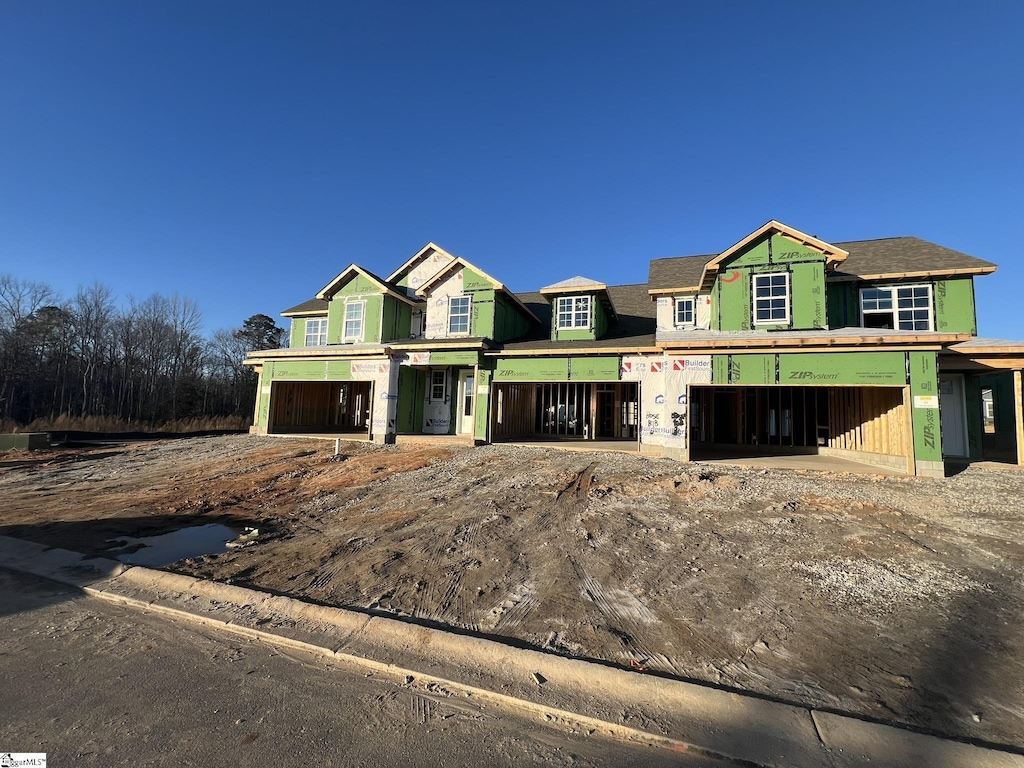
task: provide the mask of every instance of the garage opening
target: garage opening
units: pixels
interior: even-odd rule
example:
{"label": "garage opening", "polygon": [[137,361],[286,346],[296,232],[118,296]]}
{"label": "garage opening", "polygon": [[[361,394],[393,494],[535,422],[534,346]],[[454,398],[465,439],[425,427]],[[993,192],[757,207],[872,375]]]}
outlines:
{"label": "garage opening", "polygon": [[271,397],[271,405],[268,433],[307,433],[370,434],[371,382],[350,381],[346,382],[274,382]]}
{"label": "garage opening", "polygon": [[749,457],[783,454],[825,454],[849,458],[906,470],[910,444],[907,408],[902,387],[753,387],[731,386],[727,387],[693,387],[691,391],[691,457],[695,459]]}
{"label": "garage opening", "polygon": [[553,382],[549,383],[501,383],[494,385],[494,440],[581,440],[622,441],[637,440],[638,410],[638,385],[634,382]]}

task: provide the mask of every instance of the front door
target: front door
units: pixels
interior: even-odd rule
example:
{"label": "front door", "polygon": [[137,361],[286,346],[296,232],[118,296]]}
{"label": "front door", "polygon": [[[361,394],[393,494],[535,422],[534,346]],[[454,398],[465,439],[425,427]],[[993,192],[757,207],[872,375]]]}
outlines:
{"label": "front door", "polygon": [[966,437],[964,383],[963,374],[948,374],[940,377],[939,386],[939,398],[942,439],[942,451],[944,456],[964,457],[968,454]]}
{"label": "front door", "polygon": [[459,399],[457,404],[458,410],[458,433],[464,435],[472,435],[474,431],[474,411],[475,379],[473,370],[460,371],[459,378]]}

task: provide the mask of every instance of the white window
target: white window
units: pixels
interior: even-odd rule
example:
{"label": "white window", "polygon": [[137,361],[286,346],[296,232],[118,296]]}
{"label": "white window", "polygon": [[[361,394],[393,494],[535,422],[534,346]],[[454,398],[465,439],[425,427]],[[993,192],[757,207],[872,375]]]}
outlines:
{"label": "white window", "polygon": [[695,324],[694,309],[694,297],[686,297],[675,299],[674,322],[676,327],[692,326]]}
{"label": "white window", "polygon": [[932,296],[931,285],[908,285],[862,288],[860,292],[861,304],[861,327],[933,331]]}
{"label": "white window", "polygon": [[431,370],[430,401],[444,401],[446,392],[446,370]]}
{"label": "white window", "polygon": [[343,331],[343,341],[357,342],[362,341],[363,333],[363,320],[364,316],[365,302],[351,302],[345,304],[345,315]]}
{"label": "white window", "polygon": [[468,335],[470,330],[470,311],[471,297],[467,296],[451,297],[449,303],[449,335]]}
{"label": "white window", "polygon": [[327,324],[328,322],[326,318],[316,318],[305,320],[305,334],[304,347],[326,345],[327,341]]}
{"label": "white window", "polygon": [[557,329],[590,328],[591,296],[578,296],[576,297],[560,297],[557,301]]}
{"label": "white window", "polygon": [[790,319],[790,295],[789,272],[758,274],[753,275],[754,297],[754,324],[787,324]]}

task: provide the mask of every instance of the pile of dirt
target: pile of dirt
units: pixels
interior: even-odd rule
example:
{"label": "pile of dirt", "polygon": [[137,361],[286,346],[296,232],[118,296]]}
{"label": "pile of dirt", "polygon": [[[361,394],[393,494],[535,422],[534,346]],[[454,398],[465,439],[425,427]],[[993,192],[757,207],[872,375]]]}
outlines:
{"label": "pile of dirt", "polygon": [[260,528],[253,545],[178,563],[173,569],[333,604],[447,625],[566,654],[602,659],[631,668],[690,678],[961,736],[1002,743],[1020,743],[1024,727],[1024,547],[1019,534],[1024,512],[1024,473],[972,469],[944,480],[698,465],[623,453],[590,453],[510,446],[467,447],[346,445],[344,456],[333,457],[333,444],[237,436],[14,457],[0,475],[0,491],[8,502],[0,533],[102,553],[111,539],[212,521]]}

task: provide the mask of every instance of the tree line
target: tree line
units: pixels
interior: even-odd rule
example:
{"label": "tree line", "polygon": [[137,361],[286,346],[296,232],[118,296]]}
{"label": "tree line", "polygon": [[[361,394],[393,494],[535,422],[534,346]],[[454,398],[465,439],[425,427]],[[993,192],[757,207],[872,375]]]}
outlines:
{"label": "tree line", "polygon": [[247,351],[281,347],[286,334],[270,317],[260,314],[249,317],[238,328],[217,330],[208,338],[203,337],[201,312],[194,299],[155,294],[143,300],[130,299],[119,305],[111,288],[98,283],[80,289],[71,297],[61,297],[47,284],[0,274],[0,432],[22,427],[135,430],[162,428],[243,428],[251,422],[257,376],[242,362]]}

